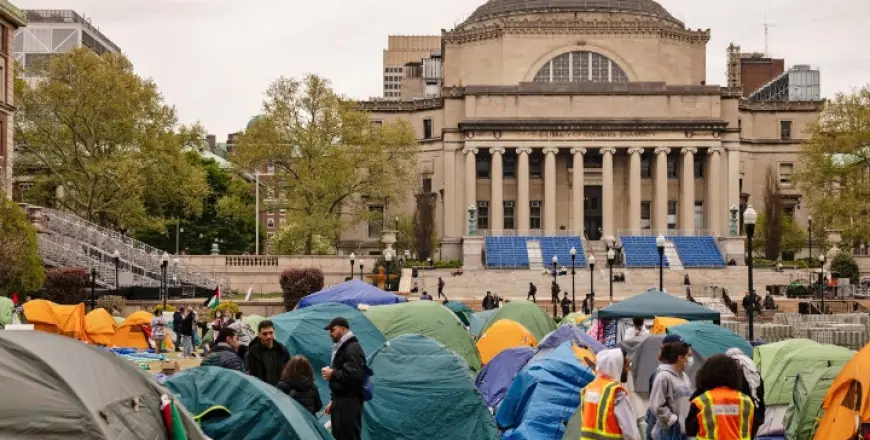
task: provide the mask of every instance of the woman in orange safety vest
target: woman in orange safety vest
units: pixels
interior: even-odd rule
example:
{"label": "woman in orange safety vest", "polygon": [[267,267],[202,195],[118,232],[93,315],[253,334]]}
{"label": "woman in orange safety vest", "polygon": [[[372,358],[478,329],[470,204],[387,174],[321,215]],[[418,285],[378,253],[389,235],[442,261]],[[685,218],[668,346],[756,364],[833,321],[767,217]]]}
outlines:
{"label": "woman in orange safety vest", "polygon": [[751,440],[754,411],[753,399],[739,391],[742,379],[742,370],[740,364],[732,358],[722,353],[708,359],[696,374],[696,391],[692,396],[689,412],[685,421],[686,435],[701,440]]}
{"label": "woman in orange safety vest", "polygon": [[625,360],[624,355],[620,349],[611,349],[598,352],[596,360],[596,378],[581,391],[581,396],[582,424],[580,440],[640,440],[636,417],[628,399],[628,394],[621,384],[627,381],[628,371],[628,364]]}

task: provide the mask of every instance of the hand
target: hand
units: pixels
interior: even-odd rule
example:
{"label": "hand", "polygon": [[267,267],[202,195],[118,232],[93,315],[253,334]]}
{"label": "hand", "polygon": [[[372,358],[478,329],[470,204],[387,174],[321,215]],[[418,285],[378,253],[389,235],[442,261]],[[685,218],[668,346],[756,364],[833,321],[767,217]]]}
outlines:
{"label": "hand", "polygon": [[331,402],[325,407],[324,412],[324,414],[329,415],[331,412],[333,403]]}
{"label": "hand", "polygon": [[322,376],[324,380],[328,381],[331,380],[332,375],[334,370],[330,367],[324,367],[321,371]]}

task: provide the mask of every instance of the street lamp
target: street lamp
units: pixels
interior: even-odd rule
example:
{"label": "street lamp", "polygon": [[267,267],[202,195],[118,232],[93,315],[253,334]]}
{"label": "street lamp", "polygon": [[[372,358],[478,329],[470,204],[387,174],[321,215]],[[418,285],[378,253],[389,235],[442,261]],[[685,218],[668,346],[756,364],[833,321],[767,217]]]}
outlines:
{"label": "street lamp", "polygon": [[812,216],[811,214],[807,216],[808,220],[808,253],[809,251],[808,260],[808,264],[812,265]]}
{"label": "street lamp", "polygon": [[596,262],[595,256],[590,254],[587,259],[587,263],[590,269],[590,296],[589,313],[592,313],[594,310],[595,301],[594,280],[594,269]]}
{"label": "street lamp", "polygon": [[174,280],[173,286],[177,286],[178,279],[178,266],[180,262],[179,258],[174,258],[173,261],[173,282]]}
{"label": "street lamp", "polygon": [[[120,253],[117,249],[113,251],[112,256],[114,262],[115,268],[115,286],[116,292],[119,288],[119,269],[120,257]],[[117,291],[116,294],[118,294]]]}
{"label": "street lamp", "polygon": [[821,292],[821,302],[822,314],[825,314],[825,294],[824,273],[824,269],[825,257],[823,253],[818,257],[821,264],[819,280],[819,284]]}
{"label": "street lamp", "polygon": [[666,241],[665,237],[661,234],[659,234],[655,241],[659,256],[659,290],[664,292],[663,283],[663,259]]}
{"label": "street lamp", "polygon": [[385,273],[386,277],[384,283],[384,290],[389,291],[390,271],[391,264],[393,256],[391,251],[387,250],[384,255],[386,268]]}
{"label": "street lamp", "polygon": [[176,244],[175,249],[175,255],[179,255],[180,245],[180,234],[184,232],[184,228],[180,226],[180,219],[177,219],[176,228],[176,235],[175,239]]}
{"label": "street lamp", "polygon": [[359,267],[360,271],[359,276],[360,274],[360,281],[363,281],[364,265],[364,261],[362,258],[360,261]]}
{"label": "street lamp", "polygon": [[[556,255],[553,255],[552,260],[552,268],[553,280],[554,286],[557,285],[557,277],[558,271],[557,267],[558,263],[558,259]],[[558,290],[555,294],[553,305],[553,316],[555,320],[557,313],[557,307],[559,300]]]}
{"label": "street lamp", "polygon": [[169,257],[168,253],[164,252],[161,258],[162,282],[163,304],[163,310],[166,310],[168,297],[168,293],[166,289],[167,277],[167,268],[169,261]]}
{"label": "street lamp", "polygon": [[757,213],[750,204],[744,212],[744,221],[747,237],[748,251],[749,255],[748,262],[748,284],[750,303],[750,307],[747,308],[748,326],[748,337],[750,341],[754,340],[754,325],[753,321],[754,315],[754,304],[753,269],[753,260],[752,255],[754,230],[757,219]]}
{"label": "street lamp", "polygon": [[613,265],[615,261],[615,252],[612,248],[607,251],[607,258],[609,270],[609,285],[610,303],[613,304]]}
{"label": "street lamp", "polygon": [[354,270],[355,258],[355,254],[353,253],[351,253],[349,257],[351,272],[350,276],[351,280],[354,278]]}
{"label": "street lamp", "polygon": [[571,263],[572,287],[572,312],[576,312],[575,289],[575,268],[576,250],[573,246],[568,253],[570,253]]}

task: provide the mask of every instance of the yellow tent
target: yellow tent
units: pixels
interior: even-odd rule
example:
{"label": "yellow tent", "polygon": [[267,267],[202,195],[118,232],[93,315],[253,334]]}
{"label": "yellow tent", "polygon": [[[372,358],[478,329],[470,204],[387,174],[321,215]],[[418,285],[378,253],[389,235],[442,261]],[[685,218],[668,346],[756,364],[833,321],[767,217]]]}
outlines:
{"label": "yellow tent", "polygon": [[38,299],[25,302],[23,306],[23,312],[28,323],[33,325],[35,330],[44,331],[44,332],[58,334],[57,323],[57,318],[54,313],[53,302]]}
{"label": "yellow tent", "polygon": [[59,305],[49,301],[43,300],[33,300],[25,303],[23,307],[25,316],[28,323],[33,324],[35,330],[62,335],[85,341],[87,340],[84,309],[84,304],[70,305]]}
{"label": "yellow tent", "polygon": [[665,334],[668,327],[684,324],[690,322],[684,319],[669,317],[655,317],[650,333],[655,334]]}
{"label": "yellow tent", "polygon": [[856,434],[856,419],[863,423],[870,423],[870,344],[863,347],[844,367],[829,389],[822,404],[824,414],[820,421],[814,439],[819,440],[849,440]]}
{"label": "yellow tent", "polygon": [[576,357],[580,360],[584,362],[588,367],[594,371],[596,366],[595,359],[596,361],[596,354],[584,347],[578,346],[572,343],[572,348]]}
{"label": "yellow tent", "polygon": [[[153,317],[150,313],[143,311],[137,311],[126,318],[111,338],[109,345],[115,347],[125,347],[141,349],[146,349],[151,348],[150,337],[150,325]],[[170,338],[165,338],[165,349],[175,349]]]}
{"label": "yellow tent", "polygon": [[87,333],[90,341],[96,344],[106,346],[110,345],[112,336],[116,333],[117,324],[111,315],[104,308],[99,308],[88,313],[85,317]]}
{"label": "yellow tent", "polygon": [[522,325],[514,321],[506,319],[501,319],[496,322],[485,331],[479,338],[477,342],[477,346],[483,366],[502,351],[509,348],[521,346],[535,347],[538,343],[534,336]]}

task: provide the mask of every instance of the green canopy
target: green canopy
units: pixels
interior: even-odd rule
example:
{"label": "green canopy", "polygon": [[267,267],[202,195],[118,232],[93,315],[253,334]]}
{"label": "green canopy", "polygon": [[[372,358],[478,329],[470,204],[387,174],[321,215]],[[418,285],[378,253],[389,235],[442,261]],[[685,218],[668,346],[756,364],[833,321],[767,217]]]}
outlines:
{"label": "green canopy", "polygon": [[448,439],[453,440],[497,440],[499,436],[493,417],[475,387],[472,376],[463,361],[443,345],[428,337],[414,334],[399,336],[386,343],[369,357],[369,364],[375,373],[373,377],[373,399],[364,405],[363,428],[362,439],[367,440],[395,439],[418,440]]}
{"label": "green canopy", "polygon": [[[173,375],[164,384],[192,414],[201,414],[211,409],[208,415],[201,419],[201,428],[206,435],[214,439],[225,439],[324,440],[334,438],[313,416],[293,399],[276,388],[256,378],[236,371],[214,366],[207,366],[188,369]],[[214,407],[223,407],[230,411],[217,411]]]}
{"label": "green canopy", "polygon": [[11,324],[13,319],[13,314],[15,307],[13,301],[7,297],[3,296],[0,296],[0,326],[5,326]]}
{"label": "green canopy", "polygon": [[742,350],[746,356],[751,357],[753,353],[752,347],[745,339],[726,328],[721,327],[715,324],[700,322],[694,322],[668,327],[667,333],[681,336],[684,340],[692,346],[692,350],[705,359],[709,358],[716,354],[724,354],[729,348],[738,348]]}
{"label": "green canopy", "polygon": [[776,356],[776,361],[772,363],[762,363],[759,369],[762,378],[765,384],[765,405],[787,405],[792,401],[793,391],[796,375],[806,373],[834,366],[842,367],[854,356],[855,352],[843,347],[832,345],[814,343],[816,344],[806,344],[790,351],[784,350]]}
{"label": "green canopy", "polygon": [[783,424],[786,430],[786,438],[798,440],[811,440],[823,413],[822,404],[829,388],[839,374],[843,366],[833,366],[812,371],[801,373],[795,379],[792,401],[786,411]]}
{"label": "green canopy", "polygon": [[499,309],[492,309],[489,310],[478,312],[473,313],[470,320],[470,326],[469,331],[474,338],[479,337],[489,320]]}
{"label": "green canopy", "polygon": [[506,319],[514,321],[522,325],[533,334],[538,341],[542,340],[544,336],[557,328],[556,324],[552,318],[540,307],[534,303],[524,300],[512,300],[496,310],[480,333],[482,334],[492,325],[499,320]]}
{"label": "green canopy", "polygon": [[643,293],[618,302],[601,309],[594,314],[597,318],[606,319],[637,318],[652,319],[658,316],[676,317],[692,321],[707,320],[719,325],[720,319],[720,313],[695,303],[681,299],[667,293],[655,290],[650,290]]}
{"label": "green canopy", "polygon": [[402,335],[411,334],[417,334],[433,338],[463,358],[467,363],[471,371],[475,373],[481,369],[481,361],[475,344],[469,333],[455,314],[440,303],[432,301],[415,301],[413,302],[375,306],[371,306],[365,311],[365,315],[382,333],[389,340]]}
{"label": "green canopy", "polygon": [[471,325],[471,317],[473,313],[472,311],[465,303],[457,301],[448,301],[442,304],[455,313],[467,328]]}

